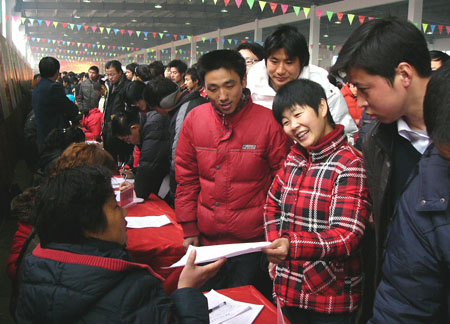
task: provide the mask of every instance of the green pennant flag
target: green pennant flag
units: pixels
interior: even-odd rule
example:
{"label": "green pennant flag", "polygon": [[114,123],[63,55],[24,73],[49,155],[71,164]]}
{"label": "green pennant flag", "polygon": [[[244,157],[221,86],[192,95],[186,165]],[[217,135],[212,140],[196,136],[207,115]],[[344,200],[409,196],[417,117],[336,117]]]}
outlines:
{"label": "green pennant flag", "polygon": [[301,7],[297,6],[293,6],[293,9],[297,17],[299,14],[299,10],[300,12]]}
{"label": "green pennant flag", "polygon": [[203,44],[205,42],[206,38],[207,37],[202,37]]}
{"label": "green pennant flag", "polygon": [[327,15],[330,22],[332,19],[332,17],[334,13],[331,11],[327,11]]}
{"label": "green pennant flag", "polygon": [[422,24],[423,32],[426,32],[428,25],[429,24],[423,23]]}
{"label": "green pennant flag", "polygon": [[137,36],[140,37],[141,31],[136,31]]}
{"label": "green pennant flag", "polygon": [[72,31],[74,29],[75,25],[76,24],[69,24],[69,25]]}
{"label": "green pennant flag", "polygon": [[254,4],[254,0],[247,0],[247,3],[250,9],[252,9],[252,8]]}
{"label": "green pennant flag", "polygon": [[227,39],[228,42],[231,46],[232,40],[232,39]]}
{"label": "green pennant flag", "polygon": [[110,33],[111,30],[112,29],[107,27],[106,29],[108,34]]}
{"label": "green pennant flag", "polygon": [[330,45],[326,45],[327,50],[329,50],[330,49]]}
{"label": "green pennant flag", "polygon": [[162,39],[164,34],[165,33],[159,33],[160,38]]}
{"label": "green pennant flag", "polygon": [[56,42],[56,40],[52,40],[52,43],[55,44]]}
{"label": "green pennant flag", "polygon": [[24,17],[21,17],[21,24],[24,24],[26,19],[28,18]]}
{"label": "green pennant flag", "polygon": [[305,18],[307,18],[310,11],[310,8],[304,7],[303,6],[304,15],[305,13]]}
{"label": "green pennant flag", "polygon": [[191,41],[192,36],[188,35],[187,36],[188,40]]}
{"label": "green pennant flag", "polygon": [[347,14],[348,19],[350,24],[351,25],[354,19],[355,15],[353,14]]}
{"label": "green pennant flag", "polygon": [[33,18],[28,18],[32,25],[34,24],[35,19]]}
{"label": "green pennant flag", "polygon": [[415,28],[419,28],[418,23],[414,22],[413,24],[417,27]]}

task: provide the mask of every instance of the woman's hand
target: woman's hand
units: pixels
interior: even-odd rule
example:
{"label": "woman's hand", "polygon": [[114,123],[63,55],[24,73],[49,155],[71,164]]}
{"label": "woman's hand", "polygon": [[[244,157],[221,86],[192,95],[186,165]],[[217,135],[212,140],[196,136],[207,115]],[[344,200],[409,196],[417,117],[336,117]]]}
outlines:
{"label": "woman's hand", "polygon": [[273,281],[275,277],[275,269],[276,265],[274,263],[270,262],[269,262],[268,266],[268,270],[269,276]]}
{"label": "woman's hand", "polygon": [[119,190],[122,191],[127,189],[133,186],[134,185],[129,182],[125,181],[123,181],[120,185]]}
{"label": "woman's hand", "polygon": [[179,278],[178,285],[178,289],[190,287],[191,288],[198,288],[204,285],[205,282],[216,275],[219,270],[226,260],[225,258],[219,260],[213,263],[203,266],[199,266],[195,265],[196,252],[194,249],[190,254],[187,261],[186,265],[182,271]]}
{"label": "woman's hand", "polygon": [[132,170],[130,169],[120,169],[120,171],[119,172],[122,177],[126,179],[132,179],[134,178],[134,174]]}
{"label": "woman's hand", "polygon": [[270,262],[275,264],[279,264],[284,261],[287,257],[289,253],[290,244],[288,239],[283,237],[284,238],[279,238],[274,241],[268,246],[267,247],[262,249],[262,251],[266,254],[269,261]]}

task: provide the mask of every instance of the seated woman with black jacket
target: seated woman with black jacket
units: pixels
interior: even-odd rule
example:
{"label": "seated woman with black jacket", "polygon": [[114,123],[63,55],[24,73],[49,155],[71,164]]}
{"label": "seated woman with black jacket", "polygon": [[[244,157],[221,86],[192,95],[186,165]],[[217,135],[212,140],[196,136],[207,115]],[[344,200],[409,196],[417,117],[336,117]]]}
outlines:
{"label": "seated woman with black jacket", "polygon": [[78,168],[67,169],[47,179],[40,188],[36,200],[37,230],[41,243],[24,261],[21,276],[21,283],[16,313],[17,323],[136,323],[140,322],[157,323],[209,323],[207,300],[200,291],[194,288],[200,286],[217,272],[225,260],[218,261],[202,267],[194,265],[195,253],[191,254],[188,263],[181,273],[177,290],[169,297],[165,294],[158,277],[149,266],[133,263],[124,248],[127,242],[126,223],[125,219],[126,211],[117,205],[111,185],[111,173],[102,167],[86,166]]}

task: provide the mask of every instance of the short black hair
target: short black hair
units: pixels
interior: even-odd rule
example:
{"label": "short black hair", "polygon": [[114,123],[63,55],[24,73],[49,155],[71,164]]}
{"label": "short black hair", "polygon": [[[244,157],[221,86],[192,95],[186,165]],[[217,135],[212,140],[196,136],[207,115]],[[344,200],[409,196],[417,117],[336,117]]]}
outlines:
{"label": "short black hair", "polygon": [[141,79],[143,82],[148,81],[152,79],[151,71],[148,65],[143,64],[137,66],[135,71],[135,75]]}
{"label": "short black hair", "polygon": [[201,79],[200,78],[197,68],[191,67],[187,69],[185,75],[190,75],[191,78],[193,82],[198,81],[198,84],[200,87],[203,86],[203,83]]}
{"label": "short black hair", "polygon": [[[322,99],[327,100],[326,93],[321,85],[313,81],[306,79],[296,79],[280,87],[274,99],[272,108],[274,117],[278,123],[282,124],[282,118],[283,112],[287,109],[293,109],[296,105],[301,106],[309,106],[318,114],[319,107]],[[330,125],[334,126],[335,124],[330,112],[329,106],[328,105],[327,120]]]}
{"label": "short black hair", "polygon": [[377,19],[366,22],[360,26],[352,33],[343,46],[340,52],[337,61],[330,71],[336,75],[343,76],[342,73],[348,73],[352,68],[362,69],[372,75],[378,75],[386,79],[392,85],[395,77],[397,65],[402,62],[406,62],[413,66],[417,72],[421,77],[427,77],[431,75],[430,55],[428,50],[426,41],[420,30],[412,23],[397,17],[387,17],[389,18]]}
{"label": "short black hair", "polygon": [[424,100],[424,119],[428,134],[433,141],[438,143],[447,145],[450,144],[450,61],[434,72],[428,84]]}
{"label": "short black hair", "polygon": [[164,66],[162,62],[157,60],[149,64],[151,79],[154,79],[158,77],[163,77],[164,75]]}
{"label": "short black hair", "polygon": [[95,71],[98,75],[99,71],[99,68],[96,66],[91,66],[88,70],[88,71],[91,70]]}
{"label": "short black hair", "polygon": [[245,60],[238,52],[231,50],[216,50],[205,54],[201,56],[198,62],[198,70],[200,78],[204,84],[205,76],[208,72],[222,68],[236,72],[239,76],[241,81],[243,80],[246,74],[246,67]]}
{"label": "short black hair", "polygon": [[134,62],[132,63],[131,63],[127,65],[126,66],[126,70],[128,70],[132,72],[134,76],[135,73],[136,75],[136,69],[138,66],[138,64]]}
{"label": "short black hair", "polygon": [[130,82],[126,88],[125,93],[125,99],[126,103],[130,106],[134,105],[137,101],[145,99],[143,98],[143,94],[145,87],[145,83],[144,83],[140,81],[132,81],[134,82]]}
{"label": "short black hair", "polygon": [[129,111],[122,112],[116,115],[112,122],[111,129],[112,127],[112,133],[114,137],[121,136],[126,136],[132,133],[130,129],[132,125],[140,125],[140,117],[139,112],[131,110],[127,110]]}
{"label": "short black hair", "polygon": [[235,49],[239,52],[241,50],[246,49],[252,52],[260,61],[264,59],[265,58],[265,54],[264,47],[257,43],[253,43],[246,42],[242,43]]}
{"label": "short black hair", "polygon": [[180,60],[176,59],[177,60],[171,60],[173,61],[169,62],[168,67],[172,68],[173,67],[177,68],[178,72],[181,74],[185,73],[187,69],[187,64],[184,62]]}
{"label": "short black hair", "polygon": [[85,237],[85,232],[101,233],[106,229],[107,225],[106,217],[103,211],[103,207],[109,198],[114,195],[111,183],[111,173],[108,169],[98,166],[85,166],[76,168],[68,168],[53,176],[47,178],[40,187],[36,199],[36,229],[40,239],[41,244],[44,248],[50,243],[69,243],[73,244],[80,243]]}
{"label": "short black hair", "polygon": [[62,78],[63,82],[70,83],[70,78],[67,76],[65,76]]}
{"label": "short black hair", "polygon": [[179,86],[175,83],[169,79],[163,78],[165,77],[161,77],[153,80],[148,83],[145,88],[143,93],[144,99],[151,108],[160,107],[161,100],[165,97],[179,90]]}
{"label": "short black hair", "polygon": [[122,69],[122,65],[119,61],[115,60],[110,60],[112,61],[108,61],[105,65],[105,69],[113,68],[115,69],[117,73],[123,72]]}
{"label": "short black hair", "polygon": [[288,25],[281,25],[273,32],[266,39],[264,43],[265,56],[267,60],[275,51],[280,49],[284,49],[287,56],[291,59],[299,58],[301,71],[305,66],[308,66],[310,57],[308,46],[304,35],[299,32],[296,27]]}
{"label": "short black hair", "polygon": [[40,77],[42,76],[38,73],[39,74],[35,74],[33,77],[33,80],[35,80]]}
{"label": "short black hair", "polygon": [[58,72],[60,68],[60,64],[58,60],[56,58],[52,57],[45,57],[40,60],[39,65],[39,71],[41,75],[42,78],[49,78],[54,76]]}

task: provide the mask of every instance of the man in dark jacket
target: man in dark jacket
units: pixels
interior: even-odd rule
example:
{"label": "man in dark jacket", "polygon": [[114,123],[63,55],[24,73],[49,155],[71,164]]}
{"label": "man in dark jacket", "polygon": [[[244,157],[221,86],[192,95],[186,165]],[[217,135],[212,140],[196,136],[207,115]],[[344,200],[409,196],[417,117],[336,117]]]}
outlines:
{"label": "man in dark jacket", "polygon": [[170,203],[173,205],[176,189],[175,171],[174,158],[179,136],[183,122],[189,112],[196,107],[207,102],[208,101],[200,95],[199,91],[194,91],[190,93],[186,90],[181,90],[177,84],[168,79],[160,78],[148,83],[144,91],[144,98],[148,105],[162,115],[170,117],[169,132],[171,149],[170,162]]}
{"label": "man in dark jacket", "polygon": [[106,63],[105,67],[108,80],[106,83],[107,89],[107,95],[104,108],[104,117],[103,130],[102,134],[104,143],[104,147],[117,161],[128,162],[133,146],[125,143],[112,136],[111,129],[111,121],[117,114],[126,110],[125,91],[129,82],[123,72],[121,63],[115,59]]}
{"label": "man in dark jacket", "polygon": [[429,147],[407,183],[407,186],[400,199],[395,212],[395,218],[388,234],[386,251],[382,268],[383,276],[376,295],[371,323],[450,323],[450,289],[449,284],[450,262],[450,98],[450,65],[446,64],[433,75],[428,85],[424,103],[424,117],[427,130],[434,144]]}
{"label": "man in dark jacket", "polygon": [[[146,113],[140,113],[132,111],[127,111],[116,116],[112,122],[112,132],[114,136],[126,143],[136,145],[140,151],[139,164],[135,176],[135,184],[134,189],[138,198],[148,199],[150,193],[158,194],[162,181],[169,172],[170,140],[168,129],[169,127],[169,118],[160,114],[155,111],[151,111]],[[160,198],[165,198],[166,191]]]}
{"label": "man in dark jacket", "polygon": [[91,66],[88,71],[89,75],[89,79],[85,81],[81,82],[79,93],[77,97],[77,100],[80,111],[81,112],[86,115],[90,110],[94,108],[98,108],[98,104],[101,97],[99,93],[94,89],[94,83],[98,83],[99,74],[99,70],[97,66]]}
{"label": "man in dark jacket", "polygon": [[395,17],[373,20],[365,23],[355,30],[344,45],[332,70],[334,74],[343,72],[347,74],[349,82],[353,83],[357,88],[358,105],[366,109],[366,113],[378,120],[364,140],[363,152],[367,171],[368,183],[373,204],[373,223],[367,225],[363,246],[365,250],[363,264],[365,275],[361,323],[365,323],[371,316],[375,290],[380,280],[383,249],[388,226],[394,214],[394,208],[409,176],[429,144],[429,139],[427,135],[423,118],[423,101],[427,84],[431,75],[430,58],[424,36],[413,24]]}
{"label": "man in dark jacket", "polygon": [[65,128],[69,126],[69,121],[78,115],[78,107],[70,100],[66,96],[62,84],[55,82],[59,75],[60,64],[58,60],[52,57],[43,57],[39,63],[39,68],[42,80],[35,87],[32,94],[32,104],[36,122],[37,138],[38,148],[40,148],[47,135],[55,128]]}

